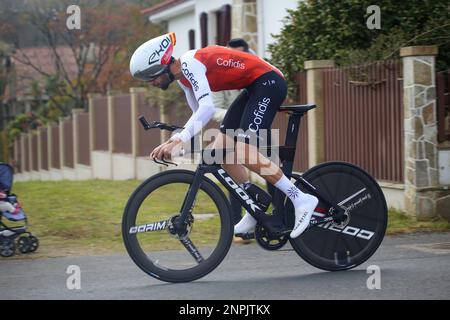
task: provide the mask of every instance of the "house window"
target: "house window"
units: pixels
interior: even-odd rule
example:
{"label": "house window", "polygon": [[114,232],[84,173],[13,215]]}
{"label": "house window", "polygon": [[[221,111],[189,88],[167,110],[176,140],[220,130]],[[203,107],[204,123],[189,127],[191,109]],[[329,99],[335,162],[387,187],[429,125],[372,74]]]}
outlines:
{"label": "house window", "polygon": [[208,44],[208,17],[207,13],[204,12],[200,14],[200,23],[201,41],[201,47],[203,48],[207,46]]}
{"label": "house window", "polygon": [[190,29],[188,32],[189,46],[189,50],[191,50],[195,49],[195,31],[194,29]]}
{"label": "house window", "polygon": [[229,5],[223,5],[220,10],[216,12],[217,32],[217,44],[225,46],[227,44],[231,37],[231,6]]}

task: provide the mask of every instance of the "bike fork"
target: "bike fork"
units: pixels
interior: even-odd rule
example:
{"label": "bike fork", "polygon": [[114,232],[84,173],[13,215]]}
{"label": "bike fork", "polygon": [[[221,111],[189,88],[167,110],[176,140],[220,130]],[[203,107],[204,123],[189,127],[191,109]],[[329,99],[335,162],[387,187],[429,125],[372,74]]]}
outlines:
{"label": "bike fork", "polygon": [[180,215],[180,219],[176,223],[176,228],[182,228],[184,223],[187,221],[188,215],[192,214],[193,208],[195,203],[195,199],[198,191],[201,185],[201,182],[205,173],[204,168],[200,165],[195,172],[194,179],[189,187],[187,194],[183,202],[181,209]]}

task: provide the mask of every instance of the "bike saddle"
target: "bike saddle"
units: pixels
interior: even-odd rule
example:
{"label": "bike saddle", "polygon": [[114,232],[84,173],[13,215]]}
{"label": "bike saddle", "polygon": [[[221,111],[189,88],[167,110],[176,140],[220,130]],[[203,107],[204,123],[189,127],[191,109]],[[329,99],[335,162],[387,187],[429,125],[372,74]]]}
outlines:
{"label": "bike saddle", "polygon": [[296,113],[305,113],[308,111],[317,107],[315,104],[307,104],[303,105],[290,105],[280,106],[279,111],[288,111]]}

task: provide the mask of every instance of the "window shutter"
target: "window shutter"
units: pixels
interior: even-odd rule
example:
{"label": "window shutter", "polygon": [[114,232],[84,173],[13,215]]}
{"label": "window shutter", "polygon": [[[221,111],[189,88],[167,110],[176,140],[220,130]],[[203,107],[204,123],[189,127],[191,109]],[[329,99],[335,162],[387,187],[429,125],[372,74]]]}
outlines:
{"label": "window shutter", "polygon": [[191,50],[195,49],[195,30],[191,29],[188,32],[189,46],[189,50]]}
{"label": "window shutter", "polygon": [[217,44],[219,45],[226,46],[231,37],[231,6],[229,5],[223,5],[220,10],[216,13],[217,21]]}
{"label": "window shutter", "polygon": [[207,46],[208,44],[208,27],[207,29],[208,18],[207,13],[204,12],[200,14],[200,22],[201,40],[201,47],[203,48]]}

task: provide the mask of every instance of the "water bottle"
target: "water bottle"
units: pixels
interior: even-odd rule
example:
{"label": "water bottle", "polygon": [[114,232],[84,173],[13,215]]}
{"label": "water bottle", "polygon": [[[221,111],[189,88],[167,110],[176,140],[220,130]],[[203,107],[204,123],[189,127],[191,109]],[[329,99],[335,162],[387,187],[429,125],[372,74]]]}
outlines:
{"label": "water bottle", "polygon": [[251,196],[264,212],[268,209],[272,200],[272,197],[265,191],[256,185],[251,183],[245,183],[244,186],[245,191]]}

